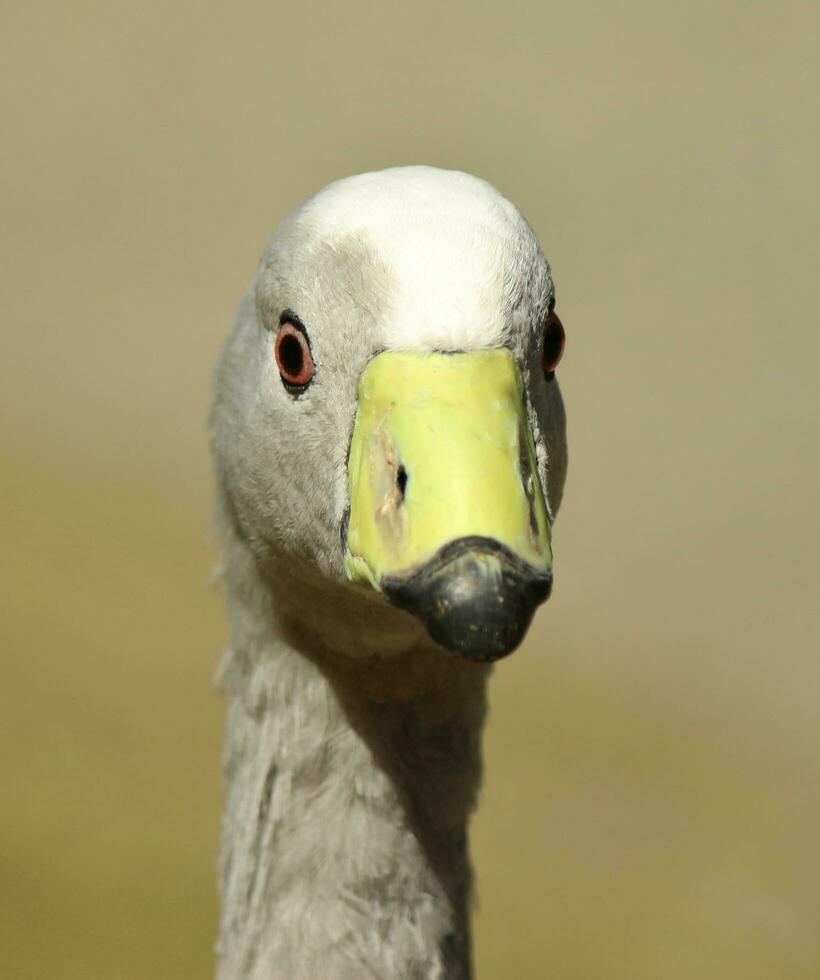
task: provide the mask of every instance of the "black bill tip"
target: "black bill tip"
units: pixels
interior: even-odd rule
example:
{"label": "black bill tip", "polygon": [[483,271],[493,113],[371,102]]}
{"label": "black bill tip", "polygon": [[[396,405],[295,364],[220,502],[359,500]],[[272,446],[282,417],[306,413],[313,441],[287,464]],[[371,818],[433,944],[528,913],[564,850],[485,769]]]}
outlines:
{"label": "black bill tip", "polygon": [[511,653],[523,640],[537,606],[547,600],[551,590],[552,576],[550,570],[540,572],[495,539],[481,537],[465,537],[447,544],[423,565],[406,574],[385,577],[381,583],[384,593],[397,605],[416,615],[424,624],[434,641],[472,661],[489,662]]}

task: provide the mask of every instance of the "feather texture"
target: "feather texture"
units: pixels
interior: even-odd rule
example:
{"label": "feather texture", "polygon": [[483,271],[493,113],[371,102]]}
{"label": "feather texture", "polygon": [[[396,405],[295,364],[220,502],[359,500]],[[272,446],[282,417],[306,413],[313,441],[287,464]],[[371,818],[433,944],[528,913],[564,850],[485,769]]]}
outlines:
{"label": "feather texture", "polygon": [[[540,372],[540,330],[554,293],[549,268],[532,231],[514,206],[483,181],[465,174],[415,167],[349,178],[328,187],[288,216],[273,235],[240,309],[216,376],[210,428],[217,483],[216,525],[231,622],[231,640],[219,676],[229,703],[224,764],[227,792],[220,877],[222,902],[218,980],[470,980],[468,820],[479,792],[488,667],[469,664],[433,645],[418,621],[345,578],[339,537],[347,501],[346,459],[356,410],[357,377],[380,349],[473,349],[506,345],[519,360],[545,495],[553,516],[560,502],[566,461],[563,408],[558,387]],[[300,398],[282,388],[273,358],[273,337],[282,309],[296,311],[308,330],[317,374],[308,392]]]}

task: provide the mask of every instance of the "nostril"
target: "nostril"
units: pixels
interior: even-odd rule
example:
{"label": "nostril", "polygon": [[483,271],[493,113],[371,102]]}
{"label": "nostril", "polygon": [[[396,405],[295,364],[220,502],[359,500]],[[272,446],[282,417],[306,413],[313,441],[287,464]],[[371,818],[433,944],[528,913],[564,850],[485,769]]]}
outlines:
{"label": "nostril", "polygon": [[403,500],[405,496],[408,479],[408,475],[404,466],[400,465],[397,471],[396,482],[399,492],[401,500]]}

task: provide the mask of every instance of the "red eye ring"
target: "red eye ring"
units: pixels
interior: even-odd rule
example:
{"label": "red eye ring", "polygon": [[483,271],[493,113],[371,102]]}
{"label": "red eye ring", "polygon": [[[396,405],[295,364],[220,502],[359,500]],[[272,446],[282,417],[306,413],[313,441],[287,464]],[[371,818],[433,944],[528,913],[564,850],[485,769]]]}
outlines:
{"label": "red eye ring", "polygon": [[562,357],[565,346],[565,331],[560,319],[555,312],[551,311],[548,315],[544,329],[542,361],[545,377],[551,377]]}
{"label": "red eye ring", "polygon": [[286,321],[280,327],[275,340],[275,358],[283,383],[290,388],[304,390],[313,378],[315,373],[315,365],[306,334],[292,323]]}

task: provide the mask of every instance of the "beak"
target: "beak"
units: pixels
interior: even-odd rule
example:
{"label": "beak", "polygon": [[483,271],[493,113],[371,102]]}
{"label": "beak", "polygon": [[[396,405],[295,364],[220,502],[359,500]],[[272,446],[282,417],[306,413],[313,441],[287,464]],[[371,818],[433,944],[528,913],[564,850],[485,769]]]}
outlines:
{"label": "beak", "polygon": [[533,437],[525,409],[521,377],[514,356],[505,348],[465,353],[385,352],[374,357],[360,377],[356,418],[348,462],[350,508],[344,563],[350,580],[368,583],[422,620],[434,641],[474,661],[494,660],[512,651],[522,640],[537,605],[547,599],[552,583],[549,521],[537,469]]}

